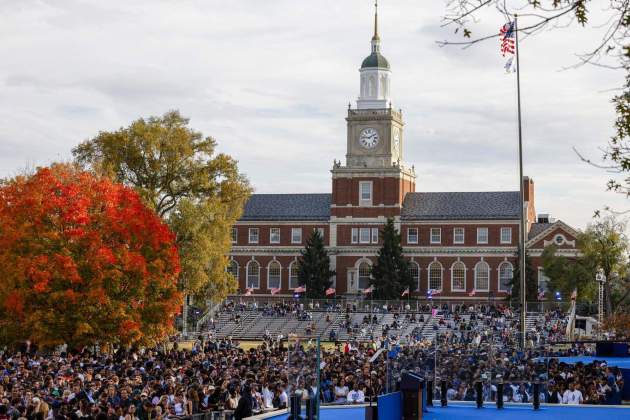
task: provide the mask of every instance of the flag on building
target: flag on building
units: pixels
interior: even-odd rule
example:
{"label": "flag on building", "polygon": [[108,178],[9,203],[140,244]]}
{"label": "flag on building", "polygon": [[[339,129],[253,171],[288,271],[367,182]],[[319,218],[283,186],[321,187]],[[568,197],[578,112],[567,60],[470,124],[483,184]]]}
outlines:
{"label": "flag on building", "polygon": [[401,297],[403,297],[407,295],[409,295],[410,291],[409,287],[407,287],[402,293]]}
{"label": "flag on building", "polygon": [[332,287],[327,289],[326,290],[325,292],[326,296],[335,295],[336,291],[334,287],[333,289]]}
{"label": "flag on building", "polygon": [[251,296],[252,292],[253,292],[253,288],[247,288],[245,294],[245,296]]}
{"label": "flag on building", "polygon": [[304,285],[305,286],[301,286],[295,289],[294,290],[295,293],[305,293],[306,291],[306,286]]}
{"label": "flag on building", "polygon": [[271,294],[273,295],[277,294],[282,290],[279,288],[272,288],[271,290]]}
{"label": "flag on building", "polygon": [[544,300],[545,295],[545,291],[543,290],[539,290],[538,295],[538,300]]}
{"label": "flag on building", "polygon": [[476,292],[474,289],[472,291],[468,293],[468,296],[472,297],[475,296]]}
{"label": "flag on building", "polygon": [[374,288],[374,286],[373,285],[368,288],[363,290],[363,294],[369,294],[373,292]]}

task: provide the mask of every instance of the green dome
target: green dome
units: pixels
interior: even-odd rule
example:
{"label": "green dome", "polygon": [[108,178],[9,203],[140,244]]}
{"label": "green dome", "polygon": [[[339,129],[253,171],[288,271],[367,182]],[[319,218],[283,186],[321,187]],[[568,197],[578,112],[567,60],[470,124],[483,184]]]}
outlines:
{"label": "green dome", "polygon": [[367,56],[363,61],[361,68],[383,68],[390,69],[389,64],[386,58],[378,52],[374,52]]}

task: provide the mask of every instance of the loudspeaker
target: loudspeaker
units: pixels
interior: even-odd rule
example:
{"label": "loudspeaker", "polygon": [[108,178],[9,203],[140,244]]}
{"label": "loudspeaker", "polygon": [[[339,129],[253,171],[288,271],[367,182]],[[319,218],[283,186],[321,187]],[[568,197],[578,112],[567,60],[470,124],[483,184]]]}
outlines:
{"label": "loudspeaker", "polygon": [[498,383],[497,386],[497,394],[496,403],[497,409],[502,409],[504,405],[503,396],[504,388],[504,384],[502,383]]}
{"label": "loudspeaker", "polygon": [[441,395],[441,405],[442,407],[446,407],[447,405],[447,384],[445,380],[442,380],[441,383],[440,393]]}
{"label": "loudspeaker", "polygon": [[482,383],[479,381],[475,383],[476,397],[476,402],[477,408],[482,408],[483,406],[483,402]]}
{"label": "loudspeaker", "polygon": [[533,385],[533,394],[534,392],[533,399],[533,406],[535,410],[538,410],[540,406],[540,384],[536,381]]}
{"label": "loudspeaker", "polygon": [[403,412],[402,414],[403,420],[418,420],[422,419],[422,391],[410,391],[403,391]]}

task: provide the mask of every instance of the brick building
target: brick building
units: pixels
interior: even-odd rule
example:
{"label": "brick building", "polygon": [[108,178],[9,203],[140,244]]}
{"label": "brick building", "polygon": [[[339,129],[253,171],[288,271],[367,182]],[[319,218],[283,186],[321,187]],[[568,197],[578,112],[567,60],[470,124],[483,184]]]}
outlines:
{"label": "brick building", "polygon": [[[370,52],[360,68],[360,94],[355,107],[347,110],[347,151],[345,165],[335,160],[332,170],[331,194],[254,194],[247,203],[242,217],[233,228],[229,270],[238,278],[241,292],[250,287],[255,295],[269,295],[272,288],[281,288],[280,295],[290,295],[297,286],[297,260],[312,229],[319,229],[324,238],[336,274],[334,285],[338,295],[352,295],[369,286],[370,268],[381,245],[381,230],[388,217],[393,217],[401,233],[405,255],[409,258],[417,287],[411,295],[426,296],[428,289],[440,291],[434,298],[481,299],[505,296],[514,271],[518,246],[520,193],[516,191],[476,192],[416,192],[416,168],[404,163],[404,126],[402,112],[392,108],[390,94],[391,67],[380,51],[376,14]],[[523,179],[528,233],[527,246],[535,267],[540,267],[540,255],[545,246],[554,242],[564,255],[576,255],[575,230],[563,223],[544,216],[536,218],[533,179]],[[544,288],[545,275],[539,270],[539,281]]]}

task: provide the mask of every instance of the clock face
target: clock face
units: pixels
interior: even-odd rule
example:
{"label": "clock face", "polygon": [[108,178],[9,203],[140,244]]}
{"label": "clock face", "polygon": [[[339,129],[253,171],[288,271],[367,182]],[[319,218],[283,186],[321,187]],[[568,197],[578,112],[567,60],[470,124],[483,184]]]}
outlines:
{"label": "clock face", "polygon": [[379,139],[378,132],[373,128],[366,128],[361,131],[359,138],[359,142],[361,146],[367,149],[372,149],[378,145]]}
{"label": "clock face", "polygon": [[393,135],[393,146],[395,151],[398,151],[400,146],[400,134],[398,129],[395,129]]}

